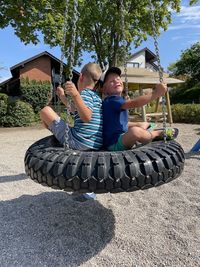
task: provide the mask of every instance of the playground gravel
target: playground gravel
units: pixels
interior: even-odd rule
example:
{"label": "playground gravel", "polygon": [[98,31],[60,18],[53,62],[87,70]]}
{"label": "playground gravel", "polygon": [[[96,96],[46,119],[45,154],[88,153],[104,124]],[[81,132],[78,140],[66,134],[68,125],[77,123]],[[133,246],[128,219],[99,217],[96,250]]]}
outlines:
{"label": "playground gravel", "polygon": [[40,127],[30,128],[0,128],[0,267],[7,267],[51,267],[58,266],[62,267],[75,266],[93,267],[115,266],[120,267],[124,266],[131,267],[200,267],[200,152],[194,153],[189,152],[193,145],[200,137],[200,125],[184,124],[174,124],[180,131],[177,141],[182,145],[186,154],[186,160],[183,174],[175,180],[162,186],[142,191],[114,194],[103,194],[97,196],[97,201],[89,200],[85,202],[78,202],[68,193],[39,185],[27,177],[24,170],[24,156],[27,148],[35,141],[50,134],[48,131]]}

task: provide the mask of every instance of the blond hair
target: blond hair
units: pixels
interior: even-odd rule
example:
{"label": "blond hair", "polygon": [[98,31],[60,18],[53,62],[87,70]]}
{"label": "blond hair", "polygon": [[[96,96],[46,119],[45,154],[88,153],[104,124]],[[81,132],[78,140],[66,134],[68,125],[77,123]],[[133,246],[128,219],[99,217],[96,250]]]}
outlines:
{"label": "blond hair", "polygon": [[99,65],[95,63],[89,63],[87,64],[82,68],[81,72],[85,77],[89,83],[91,83],[95,85],[99,80],[102,74],[102,71]]}

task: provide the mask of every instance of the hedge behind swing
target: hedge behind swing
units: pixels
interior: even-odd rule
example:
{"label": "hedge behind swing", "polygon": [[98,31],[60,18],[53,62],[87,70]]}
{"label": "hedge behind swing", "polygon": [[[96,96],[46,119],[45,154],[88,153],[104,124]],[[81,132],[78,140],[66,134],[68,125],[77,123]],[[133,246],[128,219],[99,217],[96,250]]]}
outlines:
{"label": "hedge behind swing", "polygon": [[[25,157],[25,170],[28,176],[35,181],[43,185],[51,187],[55,189],[62,189],[68,191],[90,192],[101,193],[111,192],[114,193],[126,191],[128,192],[140,189],[145,189],[163,184],[177,178],[182,172],[184,165],[184,152],[181,146],[175,141],[159,141],[150,143],[130,150],[113,152],[103,151],[75,151],[69,149],[66,142],[64,149],[58,142],[54,136],[49,136],[36,142],[28,148]],[[73,64],[74,42],[75,30],[72,37],[72,56],[69,62],[71,71]],[[160,65],[157,42],[155,37],[155,45],[158,58],[160,79],[162,82],[162,69]],[[62,77],[62,64],[61,62],[60,77],[60,84]],[[64,41],[65,39],[66,27],[65,22],[64,25]],[[77,0],[74,0],[74,7],[77,8]],[[155,26],[152,15],[152,22],[155,34]],[[164,128],[166,128],[166,117],[164,120]],[[63,59],[64,52],[62,48],[62,55],[61,59]],[[120,1],[123,9],[123,0]],[[75,19],[78,13],[74,12]]]}

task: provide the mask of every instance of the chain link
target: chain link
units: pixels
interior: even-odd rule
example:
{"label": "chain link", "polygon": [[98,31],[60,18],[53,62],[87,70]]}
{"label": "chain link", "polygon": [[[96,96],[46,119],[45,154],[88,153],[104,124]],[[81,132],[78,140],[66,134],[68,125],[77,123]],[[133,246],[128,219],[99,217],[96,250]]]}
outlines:
{"label": "chain link", "polygon": [[[75,50],[76,32],[78,16],[78,0],[74,0],[73,6],[73,10],[72,25],[71,43],[68,57],[69,73],[69,80],[72,81],[73,75],[74,58],[75,54]],[[69,137],[68,130],[65,131],[64,140],[64,148],[67,149],[69,148]],[[67,117],[68,119],[70,116],[71,97],[68,97],[67,105],[66,109]],[[64,28],[64,31],[66,31],[66,25]],[[65,13],[65,16],[67,16],[67,13]],[[64,22],[67,23],[66,21]],[[69,123],[68,120],[67,122]],[[64,18],[66,19],[66,17]],[[68,0],[67,1],[68,3]],[[65,35],[66,37],[66,34]]]}
{"label": "chain link", "polygon": [[61,54],[60,65],[59,82],[59,86],[63,85],[62,84],[63,76],[63,69],[65,54],[66,37],[67,29],[67,22],[68,14],[69,0],[66,0],[66,4],[65,9],[64,17],[63,30],[62,28],[63,38],[61,44]]}
{"label": "chain link", "polygon": [[[66,38],[67,28],[68,11],[69,5],[69,0],[66,0],[65,7],[64,17],[63,28],[62,30],[63,36],[61,44],[61,55],[60,64],[59,81],[59,86],[62,86],[63,76],[63,71],[65,55]],[[69,142],[68,144],[69,135],[68,137],[68,132],[66,129],[64,137],[64,148],[67,149],[69,148]],[[60,114],[60,100],[58,100],[58,105],[59,109],[58,113]]]}
{"label": "chain link", "polygon": [[74,0],[73,11],[72,26],[72,30],[71,43],[69,56],[68,60],[69,68],[69,77],[70,81],[72,80],[73,76],[73,69],[74,63],[75,49],[76,33],[77,24],[78,16],[78,0]]}
{"label": "chain link", "polygon": [[[69,68],[69,77],[70,81],[72,80],[73,76],[74,55],[75,50],[76,30],[76,26],[78,18],[78,0],[74,0],[73,10],[72,27],[72,33],[71,44],[69,52],[68,60]],[[59,80],[59,86],[63,85],[62,84],[63,78],[63,70],[65,54],[66,39],[67,27],[68,12],[69,6],[69,0],[66,0],[65,11],[64,16],[63,31],[62,29],[63,34],[63,38],[61,44],[61,52]],[[67,149],[69,148],[69,143],[68,141],[69,137],[67,129],[64,136],[64,148]],[[72,100],[68,99],[68,106],[66,107],[67,117],[71,116],[70,115],[69,106],[71,105],[71,101]]]}
{"label": "chain link", "polygon": [[128,58],[127,51],[127,43],[125,39],[125,14],[124,1],[122,0],[120,0],[121,12],[121,28],[122,40],[122,44],[124,60],[124,67],[125,83],[125,96],[128,96],[128,86],[127,69],[127,62]]}
{"label": "chain link", "polygon": [[[147,0],[149,1],[150,14],[153,31],[153,36],[155,49],[158,66],[159,74],[159,80],[161,84],[163,81],[163,68],[161,67],[160,58],[159,48],[158,41],[157,42],[158,37],[156,33],[155,13],[155,8],[154,8],[151,0]],[[163,119],[164,137],[165,142],[167,137],[166,134],[166,129],[167,125],[166,120],[166,100],[165,96],[162,96],[162,107]]]}

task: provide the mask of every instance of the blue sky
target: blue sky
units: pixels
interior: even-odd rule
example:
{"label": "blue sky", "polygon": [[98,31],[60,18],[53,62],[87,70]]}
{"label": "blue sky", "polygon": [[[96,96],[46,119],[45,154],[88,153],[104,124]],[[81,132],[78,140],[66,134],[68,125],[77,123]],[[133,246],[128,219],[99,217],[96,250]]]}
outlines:
{"label": "blue sky", "polygon": [[[161,64],[166,70],[170,63],[174,62],[179,59],[182,51],[188,48],[193,44],[200,41],[200,0],[195,6],[189,7],[189,0],[183,0],[182,3],[181,12],[177,14],[178,13],[173,13],[173,18],[172,22],[169,26],[167,31],[162,33],[158,40],[161,60]],[[61,52],[59,46],[52,49],[47,45],[41,43],[36,46],[31,44],[25,46],[14,33],[13,29],[10,26],[4,29],[0,29],[0,67],[4,67],[4,70],[0,70],[0,81],[4,80],[11,76],[9,68],[18,63],[44,51],[48,51],[49,52],[58,58],[60,58]],[[153,40],[150,36],[147,41],[142,43],[141,46],[136,49],[132,49],[132,54],[143,48],[147,47],[154,52],[154,47]],[[88,53],[83,56],[83,64],[89,61]],[[80,70],[81,68],[75,67],[76,70]]]}

